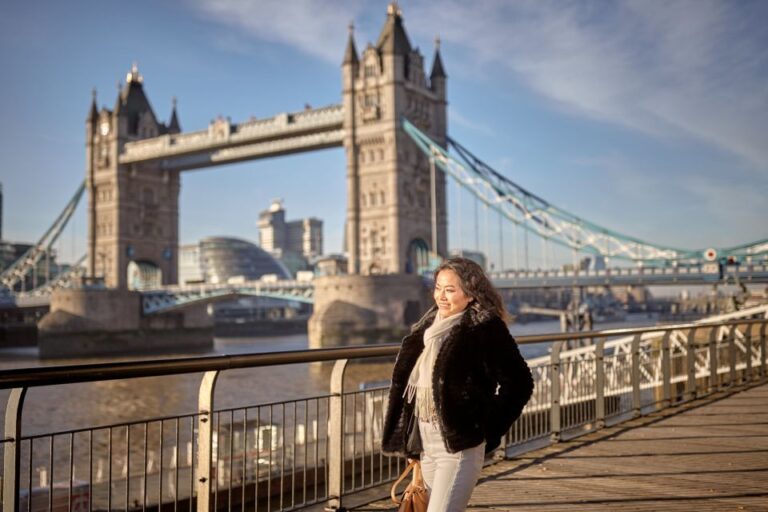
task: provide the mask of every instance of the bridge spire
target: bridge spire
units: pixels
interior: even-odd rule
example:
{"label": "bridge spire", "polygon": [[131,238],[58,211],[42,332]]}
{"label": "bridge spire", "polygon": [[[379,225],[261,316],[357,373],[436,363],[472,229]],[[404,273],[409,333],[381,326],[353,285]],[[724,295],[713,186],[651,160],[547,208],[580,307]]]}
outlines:
{"label": "bridge spire", "polygon": [[172,99],[172,111],[171,116],[168,127],[168,133],[175,134],[181,132],[181,129],[177,114],[177,98],[174,96]]}
{"label": "bridge spire", "polygon": [[441,41],[439,35],[435,40],[435,51],[432,68],[430,76],[431,79],[438,78],[446,78],[446,74],[444,70],[440,53],[440,49]]}
{"label": "bridge spire", "polygon": [[354,24],[350,23],[348,27],[349,33],[348,41],[342,65],[350,64],[355,65],[358,63],[358,55],[355,44],[354,39]]}
{"label": "bridge spire", "polygon": [[409,40],[402,23],[402,12],[397,2],[393,1],[388,5],[387,12],[387,19],[378,40],[376,46],[379,51],[386,54],[408,55],[412,50]]}
{"label": "bridge spire", "polygon": [[87,119],[90,122],[94,122],[98,116],[97,97],[97,92],[96,88],[92,88],[92,98],[91,107]]}

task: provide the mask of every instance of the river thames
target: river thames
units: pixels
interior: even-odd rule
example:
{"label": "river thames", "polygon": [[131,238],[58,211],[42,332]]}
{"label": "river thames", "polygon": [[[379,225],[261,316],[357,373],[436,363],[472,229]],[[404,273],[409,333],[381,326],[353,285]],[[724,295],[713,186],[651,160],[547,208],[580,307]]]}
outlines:
{"label": "river thames", "polygon": [[[197,393],[202,374],[190,374],[32,388],[28,391],[23,414],[23,433],[27,435],[146,419],[195,412],[197,405]],[[216,408],[255,405],[328,393],[330,365],[295,364],[282,366],[226,371],[219,377],[216,394]],[[273,352],[308,349],[308,339],[306,334],[267,337],[216,338],[213,351],[205,353],[152,355],[115,358],[53,360],[38,360],[36,349],[0,350],[0,371],[19,368],[175,357]],[[347,390],[354,390],[364,383],[386,383],[390,376],[393,361],[370,363],[351,363],[347,371]],[[556,320],[513,325],[509,329],[516,336],[559,332],[559,324]],[[625,322],[598,323],[596,329],[653,325],[657,321],[644,315],[629,315]],[[524,356],[529,359],[547,354],[548,343],[521,347]],[[7,401],[8,390],[1,390],[0,395],[3,404]]]}

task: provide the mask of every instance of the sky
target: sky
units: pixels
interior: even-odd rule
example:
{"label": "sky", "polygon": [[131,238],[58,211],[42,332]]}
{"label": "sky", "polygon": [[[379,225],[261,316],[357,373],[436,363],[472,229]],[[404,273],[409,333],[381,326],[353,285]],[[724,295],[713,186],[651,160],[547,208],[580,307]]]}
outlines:
{"label": "sky", "polygon": [[[420,48],[430,69],[436,36],[440,36],[443,64],[448,75],[449,135],[515,182],[552,203],[597,224],[653,243],[686,248],[727,247],[767,237],[768,145],[768,2],[687,0],[593,1],[403,1],[399,3],[411,44]],[[95,87],[99,105],[114,106],[118,84],[135,61],[144,79],[145,91],[159,119],[167,122],[174,96],[183,131],[202,130],[219,114],[237,122],[341,102],[341,62],[351,21],[358,50],[377,38],[386,17],[387,1],[343,0],[308,0],[32,1],[0,4],[0,180],[4,191],[3,238],[17,242],[38,240],[65,205],[85,176],[85,120]],[[192,243],[205,236],[222,235],[257,240],[256,218],[274,198],[282,198],[289,219],[316,216],[324,221],[326,253],[341,252],[346,188],[343,150],[328,150],[183,173],[180,201],[180,243]],[[486,249],[497,263],[504,253],[506,267],[521,258],[519,230],[503,225],[504,251],[499,251],[496,215],[474,217],[474,199],[449,185],[449,246]],[[85,252],[86,220],[84,201],[57,246],[63,261],[74,260]],[[544,265],[544,250],[531,254],[531,267]]]}

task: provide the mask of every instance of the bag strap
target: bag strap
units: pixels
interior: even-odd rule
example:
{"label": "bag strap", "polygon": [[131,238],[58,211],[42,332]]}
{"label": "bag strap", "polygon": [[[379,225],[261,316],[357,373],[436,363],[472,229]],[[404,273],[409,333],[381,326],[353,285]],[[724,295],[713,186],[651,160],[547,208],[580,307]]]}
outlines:
{"label": "bag strap", "polygon": [[396,489],[399,484],[407,477],[411,470],[414,470],[414,480],[418,474],[420,479],[421,477],[420,465],[418,460],[413,460],[406,467],[403,472],[393,485],[392,485],[390,494],[393,502],[398,505],[402,502],[398,499],[396,495]]}

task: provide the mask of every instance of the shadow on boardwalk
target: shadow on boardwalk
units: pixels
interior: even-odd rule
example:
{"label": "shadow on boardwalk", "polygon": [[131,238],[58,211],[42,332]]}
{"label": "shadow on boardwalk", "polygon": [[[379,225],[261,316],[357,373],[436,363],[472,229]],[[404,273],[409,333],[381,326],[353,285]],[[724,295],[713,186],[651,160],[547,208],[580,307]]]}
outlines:
{"label": "shadow on boardwalk", "polygon": [[[648,415],[571,440],[552,445],[484,468],[468,510],[473,511],[499,510],[544,512],[553,511],[768,511],[768,383],[745,390],[718,393],[704,399]],[[358,511],[392,509],[393,505],[388,499],[354,509]]]}

